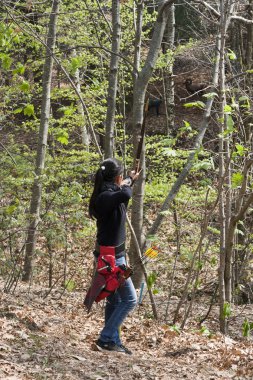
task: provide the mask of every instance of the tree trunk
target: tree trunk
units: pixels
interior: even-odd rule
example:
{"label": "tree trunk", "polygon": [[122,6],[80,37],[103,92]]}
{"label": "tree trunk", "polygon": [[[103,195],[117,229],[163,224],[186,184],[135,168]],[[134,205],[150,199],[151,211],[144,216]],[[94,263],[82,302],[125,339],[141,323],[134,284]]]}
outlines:
{"label": "tree trunk", "polygon": [[[219,127],[219,180],[222,181],[221,186],[220,198],[219,203],[219,213],[220,235],[220,254],[219,277],[219,289],[220,311],[220,328],[221,332],[225,334],[227,331],[227,324],[226,319],[224,315],[224,307],[226,298],[225,293],[225,282],[224,277],[226,262],[226,204],[225,187],[223,183],[223,179],[225,174],[224,141],[224,123],[225,122],[221,121]],[[224,120],[225,93],[224,88],[225,88],[224,81],[224,63],[225,41],[225,20],[225,13],[223,1],[222,0],[220,9],[221,15],[220,25],[221,31],[221,47],[220,72],[221,77],[220,80],[219,93],[221,108],[219,116],[219,120]]]}
{"label": "tree trunk", "polygon": [[173,3],[169,10],[168,21],[166,27],[164,39],[166,43],[163,50],[167,55],[167,67],[163,70],[164,86],[164,100],[165,104],[166,120],[167,134],[169,135],[174,126],[174,113],[175,109],[174,98],[174,89],[173,68],[174,58],[173,53],[175,37],[175,7]]}
{"label": "tree trunk", "polygon": [[120,18],[120,0],[112,0],[112,50],[110,66],[109,81],[108,88],[107,107],[107,111],[105,127],[105,158],[113,157],[114,147],[114,124],[116,104],[118,73],[119,55],[118,57],[120,46],[120,35],[121,31]]}
{"label": "tree trunk", "polygon": [[[77,106],[78,112],[80,115],[82,119],[81,124],[81,137],[82,143],[86,148],[88,151],[90,139],[85,123],[85,119],[84,110],[81,103],[80,99],[78,98],[77,102]],[[80,76],[79,69],[77,68],[74,74],[74,82],[77,90],[80,95],[81,93]],[[76,57],[76,49],[73,49],[73,57]]]}
{"label": "tree trunk", "polygon": [[[247,24],[247,37],[246,56],[246,63],[247,69],[251,69],[253,65],[252,61],[253,57],[253,24],[249,24],[248,26]],[[249,0],[248,11],[248,19],[251,20],[252,20],[253,16],[253,0]]]}
{"label": "tree trunk", "polygon": [[141,38],[143,21],[143,17],[144,1],[140,0],[137,5],[137,16],[135,26],[135,41],[134,60],[134,65],[135,69],[133,73],[133,80],[134,86],[136,80],[138,76],[138,72],[140,67],[141,47]]}
{"label": "tree trunk", "polygon": [[231,301],[231,277],[232,273],[231,262],[231,258],[227,255],[229,227],[231,219],[231,174],[230,151],[230,133],[223,135],[228,129],[228,116],[225,112],[226,100],[225,75],[225,53],[226,35],[228,27],[230,23],[230,18],[234,5],[230,2],[225,2],[222,0],[220,2],[220,29],[221,37],[220,60],[220,68],[219,66],[220,75],[219,92],[220,108],[219,121],[220,119],[219,142],[219,179],[221,182],[221,186],[219,207],[220,227],[220,255],[219,278],[220,315],[220,329],[225,335],[227,332],[227,319],[224,308],[226,300],[229,304]]}
{"label": "tree trunk", "polygon": [[[246,57],[246,69],[251,70],[253,67],[253,24],[249,24],[251,25],[247,25],[247,36]],[[252,149],[252,131],[253,119],[252,112],[251,114],[247,116],[247,120],[245,128],[246,136],[246,140],[250,150]],[[249,92],[249,96],[252,100],[252,94],[253,82],[252,75],[248,75],[246,79],[246,84],[248,88]],[[248,17],[251,21],[253,18],[253,0],[249,0],[248,11]]]}
{"label": "tree trunk", "polygon": [[[134,151],[136,151],[138,144],[140,132],[143,120],[143,113],[147,86],[152,75],[158,56],[161,45],[168,16],[168,9],[175,0],[170,0],[168,1],[161,1],[149,50],[144,66],[137,77],[134,85],[133,102],[133,131]],[[133,192],[133,201],[131,221],[133,227],[140,247],[143,248],[144,237],[142,229],[143,225],[143,205],[145,181],[145,155],[144,153],[145,149],[143,146],[143,151],[141,159],[141,164],[142,170],[138,180],[135,185]],[[136,287],[139,287],[142,281],[143,276],[141,272],[136,272],[133,278],[134,283]],[[130,249],[130,259],[133,263],[137,255],[135,247],[132,239],[131,238]]]}
{"label": "tree trunk", "polygon": [[51,87],[53,63],[53,58],[51,52],[54,52],[56,37],[56,26],[59,9],[60,0],[53,0],[48,30],[47,41],[47,52],[43,71],[42,90],[42,95],[41,114],[39,134],[35,172],[35,177],[33,185],[30,206],[30,213],[31,221],[28,230],[23,270],[22,280],[27,281],[31,278],[32,272],[32,265],[36,242],[37,229],[40,218],[41,199],[42,191],[42,178],[45,162],[47,142],[50,111],[50,103]]}

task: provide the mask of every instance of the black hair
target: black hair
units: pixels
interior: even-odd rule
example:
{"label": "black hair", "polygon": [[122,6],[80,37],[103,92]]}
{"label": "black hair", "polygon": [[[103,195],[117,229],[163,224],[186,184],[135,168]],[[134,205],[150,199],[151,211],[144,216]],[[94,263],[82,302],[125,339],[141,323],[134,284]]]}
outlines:
{"label": "black hair", "polygon": [[116,176],[117,176],[123,173],[123,167],[122,163],[118,160],[114,158],[108,158],[101,163],[100,166],[95,175],[95,180],[93,192],[90,199],[89,204],[89,215],[91,218],[95,217],[96,219],[96,214],[95,205],[96,199],[100,192],[101,192],[105,182],[113,182]]}

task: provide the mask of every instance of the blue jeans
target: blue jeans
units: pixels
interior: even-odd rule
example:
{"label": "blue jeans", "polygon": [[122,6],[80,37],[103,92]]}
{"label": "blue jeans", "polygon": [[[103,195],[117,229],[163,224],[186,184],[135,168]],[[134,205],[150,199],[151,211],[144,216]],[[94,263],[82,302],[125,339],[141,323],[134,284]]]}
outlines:
{"label": "blue jeans", "polygon": [[[120,332],[120,327],[123,322],[127,316],[135,307],[137,303],[137,297],[135,289],[133,284],[131,278],[128,278],[122,286],[118,288],[116,292],[108,297],[107,297],[105,309],[105,325],[103,329],[100,334],[101,341],[106,342],[113,342],[118,345],[121,345]],[[116,265],[118,266],[126,263],[125,256],[120,258],[116,259]]]}

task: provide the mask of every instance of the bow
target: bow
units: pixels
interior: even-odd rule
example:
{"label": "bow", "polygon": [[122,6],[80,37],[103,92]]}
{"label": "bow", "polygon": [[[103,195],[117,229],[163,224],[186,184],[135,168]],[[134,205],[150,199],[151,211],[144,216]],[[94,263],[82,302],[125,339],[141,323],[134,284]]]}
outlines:
{"label": "bow", "polygon": [[136,174],[137,173],[140,171],[140,162],[144,139],[145,131],[146,118],[148,111],[149,102],[149,98],[148,98],[144,107],[144,112],[142,125],[141,129],[140,138],[138,145],[136,155],[134,168]]}

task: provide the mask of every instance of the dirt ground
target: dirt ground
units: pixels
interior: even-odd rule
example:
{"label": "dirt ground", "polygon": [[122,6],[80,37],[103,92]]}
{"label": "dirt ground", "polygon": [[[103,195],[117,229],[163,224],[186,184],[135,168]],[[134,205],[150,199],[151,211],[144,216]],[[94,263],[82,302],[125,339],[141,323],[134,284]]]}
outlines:
{"label": "dirt ground", "polygon": [[[185,331],[177,333],[161,321],[145,318],[140,307],[135,310],[122,328],[122,337],[125,344],[133,352],[132,356],[119,353],[100,352],[95,350],[94,342],[103,323],[103,305],[97,304],[88,316],[82,305],[83,293],[79,292],[63,293],[56,289],[45,299],[46,290],[40,287],[34,287],[30,289],[25,285],[19,285],[14,295],[0,293],[1,300],[0,313],[0,380],[40,380],[44,379],[79,380],[128,380],[132,379],[153,380],[180,380],[184,379],[205,380],[240,380],[253,379],[253,348],[252,341],[241,337],[237,338],[224,337],[218,332],[206,335],[198,330],[190,327]],[[251,305],[247,307],[253,312]]]}

